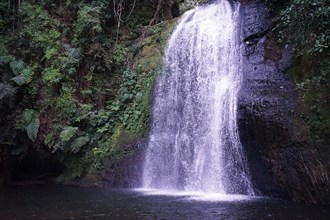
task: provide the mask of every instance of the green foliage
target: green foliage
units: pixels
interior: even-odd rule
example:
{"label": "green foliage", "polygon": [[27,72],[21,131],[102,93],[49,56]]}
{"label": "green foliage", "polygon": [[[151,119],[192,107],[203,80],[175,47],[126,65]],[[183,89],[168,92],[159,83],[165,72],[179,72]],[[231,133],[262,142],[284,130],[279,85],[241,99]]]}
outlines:
{"label": "green foliage", "polygon": [[10,21],[9,11],[8,10],[9,6],[9,2],[7,1],[2,0],[1,2],[0,0],[0,15],[1,13],[0,20],[0,30],[5,30],[7,25]]}
{"label": "green foliage", "polygon": [[124,81],[121,85],[119,98],[120,97],[122,102],[125,103],[128,101],[132,102],[125,108],[123,116],[122,114],[121,120],[126,129],[140,135],[146,132],[149,120],[150,111],[149,113],[150,105],[149,103],[151,90],[155,74],[151,74],[149,75],[144,72],[141,72],[141,79],[142,80],[138,81],[138,76],[136,72],[132,71],[125,71],[123,74]]}
{"label": "green foliage", "polygon": [[27,81],[27,80],[24,76],[20,75],[12,78],[10,79],[12,80],[18,85],[24,85]]}
{"label": "green foliage", "polygon": [[20,117],[17,122],[17,127],[25,130],[30,140],[32,140],[34,143],[36,140],[38,135],[40,123],[39,117],[39,113],[32,109],[25,109]]}
{"label": "green foliage", "polygon": [[54,17],[51,17],[47,10],[43,9],[43,5],[30,3],[29,1],[24,1],[21,10],[21,14],[24,19],[24,21],[28,23],[24,28],[26,34],[31,37],[32,41],[36,47],[42,48],[44,50],[56,50],[57,45],[60,35],[61,35],[58,29],[60,25],[60,21]]}
{"label": "green foliage", "polygon": [[330,40],[330,7],[327,0],[291,0],[286,2],[274,0],[267,1],[273,6],[273,10],[277,15],[274,20],[276,25],[274,29],[280,40],[293,46],[294,52],[293,64],[289,72],[291,76],[297,81],[297,87],[300,91],[302,95],[302,100],[301,118],[306,121],[309,126],[311,133],[311,137],[316,146],[328,145],[330,142],[329,138],[330,132],[330,125],[329,121],[330,115],[329,111],[330,107],[329,96],[330,86],[329,82],[330,72],[329,52],[330,52],[329,44]]}
{"label": "green foliage", "polygon": [[71,145],[71,151],[74,153],[76,153],[80,151],[81,147],[82,147],[88,143],[90,139],[88,136],[82,136],[80,137],[79,137],[72,142]]}
{"label": "green foliage", "polygon": [[[12,151],[22,156],[32,148],[39,152],[41,156],[46,152],[52,153],[65,165],[68,179],[81,176],[92,165],[102,168],[106,159],[116,160],[125,155],[122,146],[131,143],[136,139],[144,135],[148,126],[150,93],[154,78],[155,68],[159,66],[160,56],[140,65],[135,65],[134,57],[142,47],[141,42],[142,25],[147,25],[154,12],[149,2],[133,1],[124,1],[122,19],[117,38],[117,22],[114,12],[113,2],[104,0],[82,1],[41,1],[25,0],[18,6],[12,1],[0,1],[0,41],[0,113],[1,129],[11,123],[2,124],[8,117],[17,123],[1,140],[12,140]],[[162,29],[166,27],[159,24],[156,38],[163,34]],[[162,45],[168,35],[161,38]],[[27,146],[20,145],[27,142]]]}
{"label": "green foliage", "polygon": [[26,132],[27,132],[29,138],[34,142],[36,139],[38,134],[40,123],[39,118],[35,117],[34,117],[27,126],[26,128]]}
{"label": "green foliage", "polygon": [[329,101],[330,81],[329,83],[330,73],[330,60],[321,62],[323,63],[318,67],[320,72],[297,83],[297,87],[303,94],[302,99],[304,107],[301,117],[303,119],[309,124],[311,132],[311,137],[317,142],[323,141],[323,140],[330,135],[330,116],[329,107],[330,109]]}
{"label": "green foliage", "polygon": [[77,69],[81,60],[81,56],[82,56],[80,48],[74,48],[72,47],[68,44],[64,44],[64,47],[66,51],[66,57],[63,67],[62,65],[62,69],[66,71],[67,73],[71,75],[76,73],[77,71]]}
{"label": "green foliage", "polygon": [[302,54],[307,53],[313,55],[320,53],[329,48],[330,36],[330,7],[327,0],[292,0],[287,2],[274,21],[277,23],[276,29],[281,39],[292,44],[298,54]]}
{"label": "green foliage", "polygon": [[183,13],[188,10],[194,7],[195,6],[203,3],[207,1],[205,0],[183,0],[179,5],[180,12]]}
{"label": "green foliage", "polygon": [[68,126],[64,128],[60,134],[60,140],[64,142],[66,142],[70,140],[76,133],[78,131],[78,127],[76,127]]}
{"label": "green foliage", "polygon": [[12,71],[16,76],[21,74],[23,70],[25,65],[23,61],[21,60],[12,60],[10,63],[10,67]]}
{"label": "green foliage", "polygon": [[62,75],[58,69],[57,68],[49,67],[47,68],[45,68],[43,72],[43,79],[45,82],[56,83],[60,81],[62,77]]}
{"label": "green foliage", "polygon": [[[0,67],[2,66],[5,72],[5,73],[2,79],[4,81],[8,81],[9,78],[19,86],[26,84],[31,82],[34,74],[33,70],[30,66],[26,66],[26,65],[23,60],[18,59],[18,60],[14,58],[15,57],[8,55],[4,55],[6,56],[0,56]],[[5,68],[8,64],[9,69]],[[5,76],[7,76],[7,80]]]}
{"label": "green foliage", "polygon": [[0,84],[0,103],[3,102],[1,101],[7,97],[12,97],[14,96],[16,92],[16,88],[15,88],[9,84],[1,83]]}
{"label": "green foliage", "polygon": [[67,115],[63,116],[64,118],[68,119],[68,117],[72,117],[72,116],[76,110],[75,106],[77,101],[75,95],[76,89],[70,86],[62,86],[60,93],[60,96],[55,98],[54,101],[56,104],[56,106],[58,106],[62,108],[62,112],[66,114]]}
{"label": "green foliage", "polygon": [[123,154],[123,152],[122,150],[115,147],[111,141],[112,140],[101,140],[97,143],[97,147],[93,148],[93,152],[94,158],[93,167],[98,170],[104,168],[103,163],[102,163],[105,158],[119,159]]}
{"label": "green foliage", "polygon": [[[44,140],[44,144],[50,148],[54,148],[54,147],[56,143],[56,139],[55,134],[52,130],[52,132],[50,132],[46,135]],[[53,150],[56,151],[56,149]]]}
{"label": "green foliage", "polygon": [[10,55],[2,55],[4,56],[0,56],[0,65],[4,65],[9,63],[14,60],[16,59],[12,56]]}
{"label": "green foliage", "polygon": [[84,37],[97,34],[101,32],[102,32],[102,28],[101,23],[102,25],[101,16],[102,18],[101,14],[103,7],[104,9],[104,4],[101,2],[98,6],[86,5],[82,5],[79,11],[78,12],[78,17],[76,23],[75,21],[74,30],[76,37],[79,37],[83,35]]}
{"label": "green foliage", "polygon": [[26,109],[23,111],[22,120],[23,126],[29,124],[29,122],[31,122],[34,117],[35,113],[35,111],[31,109]]}
{"label": "green foliage", "polygon": [[73,160],[68,163],[66,163],[66,167],[70,174],[71,179],[74,179],[81,176],[84,171],[85,171],[86,167],[84,163],[82,163],[80,158],[78,158]]}
{"label": "green foliage", "polygon": [[127,55],[128,49],[123,46],[123,45],[118,44],[115,46],[113,58],[115,63],[118,65],[122,65],[127,59]]}
{"label": "green foliage", "polygon": [[10,79],[16,83],[16,84],[20,86],[26,84],[30,83],[32,80],[34,73],[33,68],[29,67],[22,67],[24,68],[20,70],[19,75],[18,74],[14,77]]}
{"label": "green foliage", "polygon": [[66,169],[62,175],[60,177],[64,182],[68,181],[72,181],[74,179],[78,177],[81,177],[88,167],[88,166],[90,163],[90,159],[88,154],[84,155],[75,155],[69,158],[67,157],[62,157],[61,159],[66,168]]}

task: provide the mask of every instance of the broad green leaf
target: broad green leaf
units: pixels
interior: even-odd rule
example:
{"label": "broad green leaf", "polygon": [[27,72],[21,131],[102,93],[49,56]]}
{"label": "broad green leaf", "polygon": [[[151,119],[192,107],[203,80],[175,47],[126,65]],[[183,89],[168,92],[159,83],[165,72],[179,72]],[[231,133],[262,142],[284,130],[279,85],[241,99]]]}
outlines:
{"label": "broad green leaf", "polygon": [[27,132],[29,138],[30,138],[34,143],[36,139],[38,134],[40,122],[38,117],[34,117],[31,121],[26,128],[26,132]]}
{"label": "broad green leaf", "polygon": [[78,127],[76,127],[68,126],[64,128],[60,134],[60,137],[61,141],[65,142],[70,140],[76,133],[78,131]]}

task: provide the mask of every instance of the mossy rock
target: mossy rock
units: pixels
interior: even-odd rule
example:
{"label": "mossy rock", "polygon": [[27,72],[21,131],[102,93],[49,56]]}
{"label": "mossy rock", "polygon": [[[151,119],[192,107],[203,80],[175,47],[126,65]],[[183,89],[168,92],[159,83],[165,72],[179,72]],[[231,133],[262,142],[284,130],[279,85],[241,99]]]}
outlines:
{"label": "mossy rock", "polygon": [[140,44],[140,49],[134,60],[133,68],[139,68],[146,72],[157,72],[161,67],[161,63],[164,49],[165,45],[177,22],[177,18],[172,20],[160,23],[151,27],[146,27],[144,35],[140,40],[139,38]]}

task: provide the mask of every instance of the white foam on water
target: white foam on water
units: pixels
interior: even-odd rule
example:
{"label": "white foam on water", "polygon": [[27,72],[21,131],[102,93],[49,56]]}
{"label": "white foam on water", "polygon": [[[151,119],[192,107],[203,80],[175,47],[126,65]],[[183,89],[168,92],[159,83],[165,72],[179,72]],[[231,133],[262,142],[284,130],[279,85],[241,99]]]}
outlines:
{"label": "white foam on water", "polygon": [[147,196],[163,196],[176,197],[180,197],[180,199],[187,201],[198,201],[213,202],[217,202],[226,201],[224,202],[240,201],[255,200],[262,197],[259,197],[249,196],[238,194],[228,194],[214,193],[210,193],[191,191],[184,191],[168,190],[164,190],[145,188],[135,188],[137,189],[133,189],[133,191],[139,192]]}

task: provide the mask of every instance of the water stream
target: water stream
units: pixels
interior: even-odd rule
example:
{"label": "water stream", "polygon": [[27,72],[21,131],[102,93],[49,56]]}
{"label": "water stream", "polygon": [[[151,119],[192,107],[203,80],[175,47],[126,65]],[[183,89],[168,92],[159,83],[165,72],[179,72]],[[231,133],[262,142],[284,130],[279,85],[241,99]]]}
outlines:
{"label": "water stream", "polygon": [[244,153],[239,139],[237,125],[237,98],[242,80],[242,59],[240,51],[240,42],[239,3],[230,3],[226,0],[219,0],[210,5],[200,6],[186,12],[169,39],[165,52],[162,70],[155,89],[152,117],[152,124],[145,161],[142,181],[143,188],[151,188],[163,190],[179,190],[193,192],[200,192],[230,194],[243,194],[250,195],[254,194]]}

